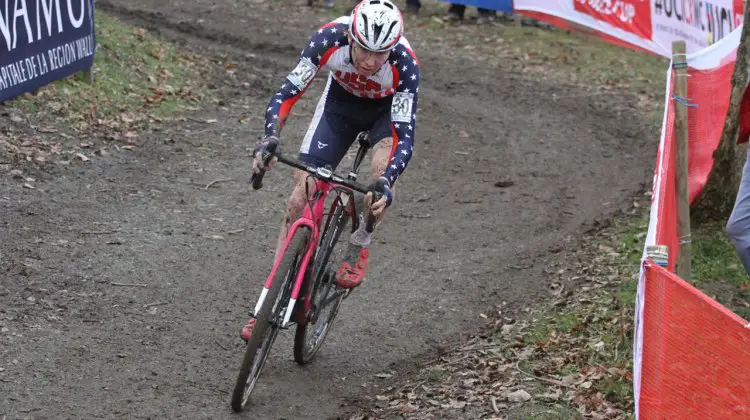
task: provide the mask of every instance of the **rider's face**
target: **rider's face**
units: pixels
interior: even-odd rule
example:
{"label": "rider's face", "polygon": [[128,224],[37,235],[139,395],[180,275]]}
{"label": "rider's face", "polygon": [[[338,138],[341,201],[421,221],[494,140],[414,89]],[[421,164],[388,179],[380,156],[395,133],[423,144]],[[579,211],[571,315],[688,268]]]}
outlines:
{"label": "rider's face", "polygon": [[351,53],[355,67],[358,73],[364,76],[369,77],[375,74],[383,65],[387,60],[390,54],[389,51],[377,53],[366,50],[359,45],[356,41],[352,40],[351,44]]}

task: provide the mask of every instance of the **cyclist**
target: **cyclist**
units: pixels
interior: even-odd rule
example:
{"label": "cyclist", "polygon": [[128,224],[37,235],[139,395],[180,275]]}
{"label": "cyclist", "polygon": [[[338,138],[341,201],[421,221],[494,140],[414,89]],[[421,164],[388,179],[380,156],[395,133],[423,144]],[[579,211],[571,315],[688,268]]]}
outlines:
{"label": "cyclist", "polygon": [[[275,161],[263,162],[270,144],[278,143],[278,137],[294,104],[304,93],[320,70],[328,70],[327,82],[299,151],[299,159],[308,165],[337,167],[359,132],[368,130],[368,138],[373,147],[370,191],[378,191],[384,196],[373,204],[371,192],[364,201],[365,218],[371,213],[380,224],[393,199],[394,183],[406,168],[412,154],[420,76],[418,61],[403,33],[404,18],[396,5],[389,0],[363,0],[355,6],[350,15],[341,17],[323,26],[311,36],[294,69],[289,73],[280,89],[271,99],[265,114],[265,136],[254,148],[253,171],[270,169]],[[371,236],[365,229],[365,223],[360,223],[360,228],[351,235],[345,257],[335,276],[336,285],[353,289],[361,283],[367,266]],[[279,234],[275,256],[279,255],[291,223],[300,216],[307,201],[306,191],[307,173],[296,170],[294,177],[295,185],[287,203],[287,208]],[[255,323],[252,318],[242,330],[241,337],[248,341]]]}

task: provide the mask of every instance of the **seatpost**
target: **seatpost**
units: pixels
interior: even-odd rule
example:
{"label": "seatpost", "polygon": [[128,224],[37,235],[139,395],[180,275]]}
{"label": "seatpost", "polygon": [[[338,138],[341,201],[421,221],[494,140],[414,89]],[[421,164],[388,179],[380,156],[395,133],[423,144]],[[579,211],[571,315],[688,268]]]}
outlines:
{"label": "seatpost", "polygon": [[365,157],[370,147],[368,136],[366,132],[362,132],[358,134],[357,139],[359,143],[359,148],[351,171],[348,177],[353,180],[357,180],[358,176],[359,168]]}

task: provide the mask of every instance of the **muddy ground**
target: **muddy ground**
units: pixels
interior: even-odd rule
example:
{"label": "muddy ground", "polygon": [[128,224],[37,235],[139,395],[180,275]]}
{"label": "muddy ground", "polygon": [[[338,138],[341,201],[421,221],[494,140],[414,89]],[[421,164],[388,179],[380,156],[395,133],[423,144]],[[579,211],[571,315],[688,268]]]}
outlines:
{"label": "muddy ground", "polygon": [[[100,0],[96,7],[157,32],[184,47],[213,56],[227,56],[237,73],[216,78],[223,94],[221,105],[207,103],[195,120],[218,119],[213,125],[190,120],[141,133],[136,148],[115,150],[91,160],[37,169],[34,190],[5,172],[0,179],[0,274],[0,419],[160,418],[334,419],[353,398],[379,392],[378,373],[400,374],[480,323],[479,314],[505,300],[509,314],[549,297],[542,263],[562,246],[574,246],[578,234],[628,207],[650,179],[657,129],[628,95],[590,95],[585,87],[560,80],[543,80],[506,65],[478,65],[473,50],[455,46],[448,37],[442,46],[424,45],[422,27],[407,33],[421,62],[422,80],[414,159],[400,181],[397,199],[374,244],[368,279],[346,303],[328,340],[312,365],[301,369],[292,361],[291,330],[278,340],[247,414],[232,416],[228,403],[243,350],[239,331],[269,269],[281,211],[290,186],[290,170],[285,168],[267,176],[265,189],[253,192],[247,183],[251,168],[245,152],[262,131],[264,106],[290,68],[312,30],[331,16],[295,2],[248,2]],[[298,104],[283,134],[285,150],[296,150],[323,85],[320,79]]]}

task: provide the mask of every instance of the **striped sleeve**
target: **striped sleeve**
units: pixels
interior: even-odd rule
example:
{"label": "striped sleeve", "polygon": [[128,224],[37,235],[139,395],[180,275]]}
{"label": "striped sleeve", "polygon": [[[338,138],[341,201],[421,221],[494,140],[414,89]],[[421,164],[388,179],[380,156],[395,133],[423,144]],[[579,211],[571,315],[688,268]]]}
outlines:
{"label": "striped sleeve", "polygon": [[308,43],[302,51],[295,67],[286,77],[281,87],[268,103],[265,115],[265,137],[274,136],[278,137],[295,103],[304,93],[314,79],[318,72],[328,61],[331,55],[345,43],[345,32],[342,24],[330,23],[321,28],[309,38]]}

